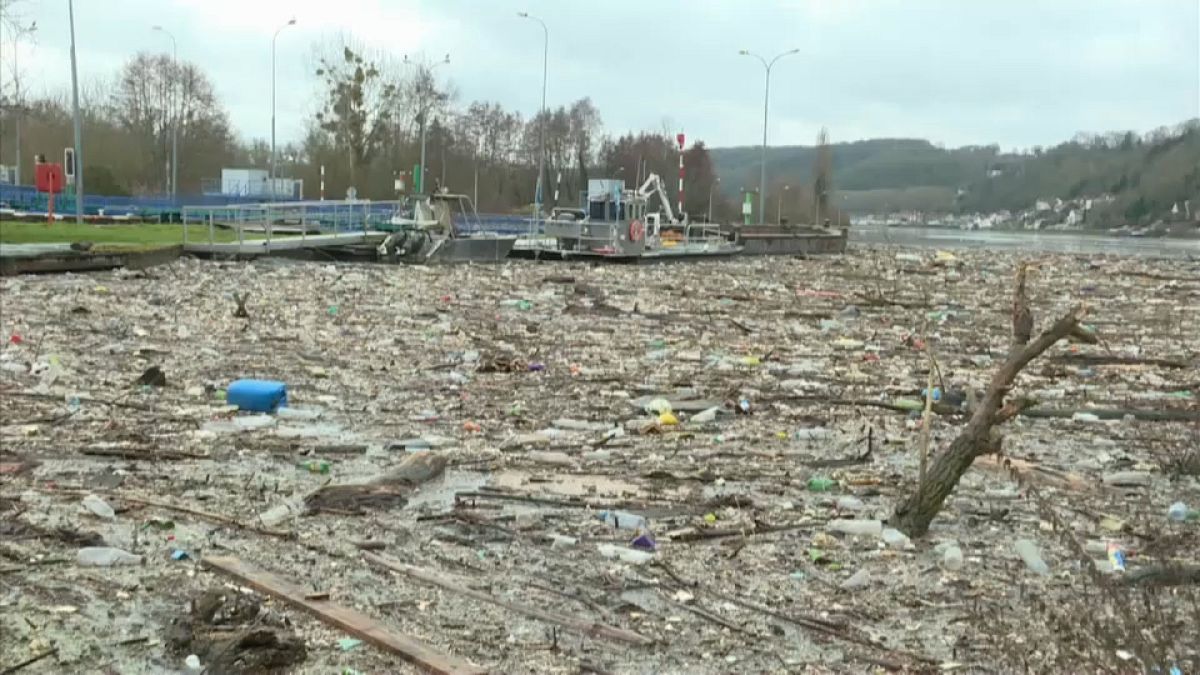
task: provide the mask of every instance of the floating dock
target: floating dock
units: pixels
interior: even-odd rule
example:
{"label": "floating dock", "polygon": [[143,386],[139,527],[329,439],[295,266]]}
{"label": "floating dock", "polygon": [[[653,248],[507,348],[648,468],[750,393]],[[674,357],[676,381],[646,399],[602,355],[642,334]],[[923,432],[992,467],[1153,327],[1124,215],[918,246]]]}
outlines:
{"label": "floating dock", "polygon": [[87,250],[77,250],[68,243],[48,244],[0,244],[0,276],[9,276],[21,274],[81,272],[105,270],[118,268],[141,269],[169,262],[178,258],[182,252],[182,246],[169,246],[146,249],[133,249],[116,246],[100,246]]}

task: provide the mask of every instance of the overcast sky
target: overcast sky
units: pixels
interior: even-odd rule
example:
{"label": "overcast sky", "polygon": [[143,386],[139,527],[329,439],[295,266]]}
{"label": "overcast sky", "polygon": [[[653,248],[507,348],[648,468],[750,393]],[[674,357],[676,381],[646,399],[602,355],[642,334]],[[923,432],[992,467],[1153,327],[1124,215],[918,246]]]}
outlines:
{"label": "overcast sky", "polygon": [[[451,64],[437,70],[456,87],[461,105],[476,99],[496,100],[529,116],[541,105],[542,27],[515,14],[528,10],[550,26],[548,103],[553,106],[589,95],[601,111],[607,133],[663,128],[664,120],[711,145],[756,145],[762,134],[763,65],[737,53],[743,47],[768,57],[795,47],[801,51],[778,62],[772,74],[770,144],[811,144],[823,124],[835,142],[876,137],[922,137],[950,145],[999,143],[1004,149],[1062,142],[1078,131],[1146,130],[1200,115],[1200,0],[89,0],[75,0],[81,79],[110,78],[135,51],[169,50],[170,40],[150,27],[157,23],[176,34],[180,57],[198,64],[210,75],[242,138],[269,138],[271,37],[293,15],[298,22],[278,39],[278,132],[281,143],[301,137],[305,119],[314,110],[313,45],[343,32],[395,55],[451,56]],[[67,0],[16,0],[27,21],[37,20],[36,43],[20,49],[24,84],[34,93],[62,92],[69,83]],[[13,51],[6,33],[3,57],[7,80]]]}

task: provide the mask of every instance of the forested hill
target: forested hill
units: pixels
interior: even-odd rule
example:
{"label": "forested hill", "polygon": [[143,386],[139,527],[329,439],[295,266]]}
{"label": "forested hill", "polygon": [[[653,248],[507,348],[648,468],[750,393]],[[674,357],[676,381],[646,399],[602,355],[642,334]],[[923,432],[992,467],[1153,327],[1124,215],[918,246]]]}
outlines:
{"label": "forested hill", "polygon": [[[1107,195],[1114,197],[1109,211],[1132,223],[1165,217],[1175,204],[1191,199],[1193,207],[1200,204],[1200,120],[1191,120],[1172,127],[1162,127],[1142,136],[1129,131],[1099,135],[1079,134],[1069,141],[1047,149],[1035,148],[1019,153],[1001,153],[997,146],[970,146],[948,149],[920,139],[879,139],[832,144],[833,183],[843,205],[852,210],[913,209],[966,212],[1030,209],[1037,200],[1085,198]],[[813,146],[774,147],[768,150],[769,193],[783,186],[811,186],[816,150]],[[756,147],[709,148],[726,193],[736,193],[742,187],[758,188],[760,148]]]}

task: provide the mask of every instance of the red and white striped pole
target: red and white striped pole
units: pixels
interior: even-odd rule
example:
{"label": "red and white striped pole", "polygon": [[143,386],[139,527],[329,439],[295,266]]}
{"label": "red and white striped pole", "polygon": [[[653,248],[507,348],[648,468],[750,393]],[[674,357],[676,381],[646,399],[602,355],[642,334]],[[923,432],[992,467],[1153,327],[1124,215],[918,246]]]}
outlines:
{"label": "red and white striped pole", "polygon": [[679,218],[683,219],[684,201],[684,179],[685,175],[684,158],[685,135],[681,132],[676,137],[679,147],[679,169],[678,192],[678,205]]}

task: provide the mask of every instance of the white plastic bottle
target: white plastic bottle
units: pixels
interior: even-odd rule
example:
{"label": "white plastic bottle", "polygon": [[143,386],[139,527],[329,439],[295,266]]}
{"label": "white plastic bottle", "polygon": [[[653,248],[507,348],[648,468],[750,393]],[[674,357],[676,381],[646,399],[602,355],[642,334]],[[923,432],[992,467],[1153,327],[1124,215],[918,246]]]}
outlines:
{"label": "white plastic bottle", "polygon": [[130,565],[140,565],[143,557],[112,547],[86,547],[79,550],[77,554],[77,562],[81,565],[103,567]]}

